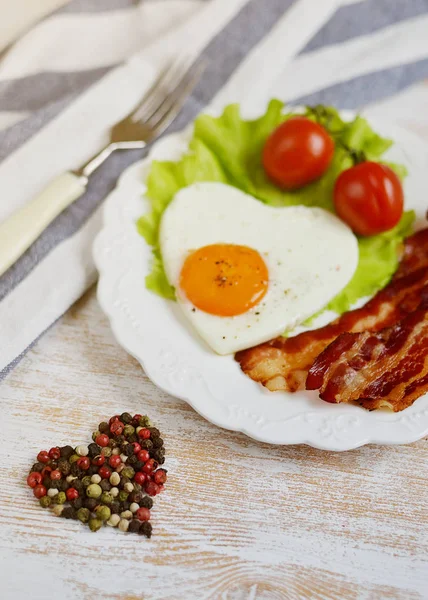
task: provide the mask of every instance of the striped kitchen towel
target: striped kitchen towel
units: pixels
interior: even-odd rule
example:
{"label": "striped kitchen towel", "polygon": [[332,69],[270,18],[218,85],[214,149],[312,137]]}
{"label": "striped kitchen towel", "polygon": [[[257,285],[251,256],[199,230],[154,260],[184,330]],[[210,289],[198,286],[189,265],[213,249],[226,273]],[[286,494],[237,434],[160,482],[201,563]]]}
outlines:
{"label": "striped kitchen towel", "polygon": [[[428,0],[361,0],[153,0],[73,0],[39,24],[14,46],[0,64],[0,221],[24,204],[57,174],[80,165],[106,142],[109,127],[131,109],[167,61],[179,52],[191,50],[208,58],[208,66],[200,82],[170,130],[182,128],[208,105],[216,106],[239,100],[249,112],[273,96],[295,103],[331,103],[343,108],[362,109],[369,115],[382,114],[428,137]],[[97,278],[91,255],[91,244],[100,226],[101,203],[123,169],[142,155],[137,151],[114,155],[92,178],[87,193],[59,216],[20,260],[0,278],[0,379],[8,374],[35,340],[67,310]]]}

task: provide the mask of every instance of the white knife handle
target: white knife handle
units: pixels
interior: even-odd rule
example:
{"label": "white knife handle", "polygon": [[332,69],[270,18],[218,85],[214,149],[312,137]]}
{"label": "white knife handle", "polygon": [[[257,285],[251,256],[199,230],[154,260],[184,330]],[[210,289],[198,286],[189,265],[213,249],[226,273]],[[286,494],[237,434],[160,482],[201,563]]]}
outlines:
{"label": "white knife handle", "polygon": [[46,228],[63,210],[84,193],[87,183],[87,178],[67,172],[56,178],[36,197],[0,224],[0,276],[24,253]]}

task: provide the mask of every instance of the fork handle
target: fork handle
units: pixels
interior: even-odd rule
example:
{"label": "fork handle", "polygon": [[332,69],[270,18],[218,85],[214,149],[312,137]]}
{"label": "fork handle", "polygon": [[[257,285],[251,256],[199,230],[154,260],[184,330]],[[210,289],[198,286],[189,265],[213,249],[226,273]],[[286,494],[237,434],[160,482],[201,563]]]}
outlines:
{"label": "fork handle", "polygon": [[21,256],[40,235],[44,230],[63,210],[84,193],[88,181],[86,177],[79,176],[69,172],[65,172],[50,182],[40,194],[0,224],[0,276]]}

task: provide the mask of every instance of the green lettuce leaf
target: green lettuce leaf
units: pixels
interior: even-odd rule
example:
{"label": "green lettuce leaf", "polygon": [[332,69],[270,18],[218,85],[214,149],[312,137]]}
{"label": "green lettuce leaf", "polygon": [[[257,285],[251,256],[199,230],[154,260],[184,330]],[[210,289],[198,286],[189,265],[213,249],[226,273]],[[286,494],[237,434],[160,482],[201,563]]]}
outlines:
{"label": "green lettuce leaf", "polygon": [[[335,142],[335,153],[329,169],[319,180],[298,190],[289,192],[279,189],[266,177],[261,161],[261,153],[267,137],[278,125],[296,113],[284,112],[284,104],[278,100],[271,100],[263,117],[253,120],[242,120],[238,104],[228,105],[219,118],[203,114],[195,120],[193,136],[189,145],[189,150],[178,162],[162,161],[153,161],[147,181],[147,196],[151,205],[151,211],[140,218],[137,224],[138,231],[153,248],[152,272],[146,278],[146,287],[165,298],[174,299],[174,290],[165,277],[158,240],[159,226],[163,212],[178,190],[195,182],[206,181],[222,182],[236,187],[269,205],[278,206],[306,205],[320,207],[333,212],[333,188],[338,175],[353,164],[348,148],[357,155],[363,153],[368,160],[378,160],[393,142],[378,135],[364,118],[357,116],[352,122],[344,122],[335,108],[320,106],[306,109],[305,115],[322,123],[328,128]],[[366,238],[359,238],[359,264],[351,281],[329,304],[327,308],[341,314],[360,298],[373,294],[387,283],[397,266],[399,248],[402,241],[411,231],[414,215],[411,211],[404,214],[400,222],[394,229],[382,234]],[[386,163],[402,178],[406,175],[405,166]]]}

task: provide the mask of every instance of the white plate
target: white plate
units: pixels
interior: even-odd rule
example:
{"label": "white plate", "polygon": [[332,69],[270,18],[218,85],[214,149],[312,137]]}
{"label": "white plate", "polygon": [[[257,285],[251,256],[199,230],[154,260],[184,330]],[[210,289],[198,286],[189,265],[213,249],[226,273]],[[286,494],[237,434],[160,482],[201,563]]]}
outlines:
{"label": "white plate", "polygon": [[[144,180],[152,159],[177,159],[187,148],[188,131],[163,138],[156,144],[146,159],[130,167],[121,177],[117,187],[109,196],[105,204],[104,226],[94,245],[95,261],[100,273],[98,296],[102,308],[109,317],[113,331],[119,343],[140,362],[146,373],[155,384],[167,392],[186,401],[205,418],[223,428],[240,431],[257,440],[275,444],[293,444],[304,443],[318,448],[338,451],[352,449],[368,443],[399,444],[415,441],[428,434],[428,395],[419,399],[409,408],[397,415],[382,410],[369,412],[360,407],[345,404],[331,405],[319,399],[317,393],[303,391],[295,394],[269,392],[245,376],[232,356],[216,356],[192,333],[174,302],[166,301],[151,293],[145,288],[144,279],[149,267],[151,255],[150,249],[136,231],[135,220],[149,208],[144,196]],[[419,217],[418,226],[422,226],[427,205],[426,175],[428,167],[428,146],[417,136],[403,129],[375,120],[372,125],[379,132],[394,139],[396,143],[387,158],[407,165],[410,174],[405,183],[407,207],[416,209]]]}

